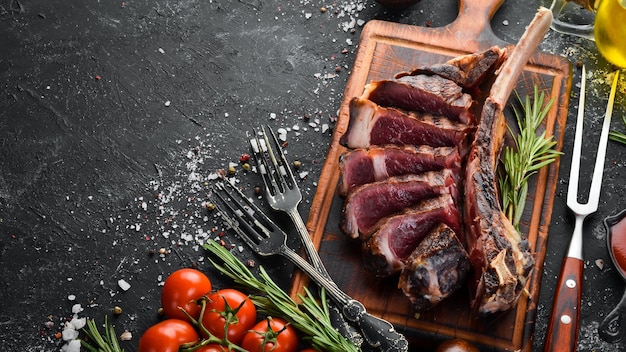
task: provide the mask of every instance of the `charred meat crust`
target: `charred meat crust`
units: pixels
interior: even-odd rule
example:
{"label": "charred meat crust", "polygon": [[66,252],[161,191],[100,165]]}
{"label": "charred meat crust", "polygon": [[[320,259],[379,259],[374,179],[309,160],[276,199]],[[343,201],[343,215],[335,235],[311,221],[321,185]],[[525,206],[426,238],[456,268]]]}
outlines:
{"label": "charred meat crust", "polygon": [[455,292],[464,285],[471,268],[467,253],[455,232],[445,224],[440,224],[431,230],[424,240],[418,245],[408,258],[400,275],[398,286],[410,300],[414,308],[420,311],[430,309]]}
{"label": "charred meat crust", "polygon": [[454,58],[442,64],[437,64],[429,66],[424,66],[416,68],[408,72],[402,72],[396,75],[395,78],[406,76],[422,74],[431,75],[436,75],[453,81],[466,90],[471,94],[482,84],[499,68],[506,58],[506,49],[494,46],[482,52],[464,55]]}
{"label": "charred meat crust", "polygon": [[549,28],[552,17],[550,10],[541,8],[504,64],[484,104],[479,125],[470,150],[466,167],[464,214],[467,228],[466,235],[469,255],[474,270],[475,278],[470,285],[472,306],[479,315],[487,314],[510,309],[517,301],[524,288],[531,273],[534,262],[527,240],[522,238],[502,211],[498,200],[496,170],[506,128],[503,109],[517,81],[519,75]]}

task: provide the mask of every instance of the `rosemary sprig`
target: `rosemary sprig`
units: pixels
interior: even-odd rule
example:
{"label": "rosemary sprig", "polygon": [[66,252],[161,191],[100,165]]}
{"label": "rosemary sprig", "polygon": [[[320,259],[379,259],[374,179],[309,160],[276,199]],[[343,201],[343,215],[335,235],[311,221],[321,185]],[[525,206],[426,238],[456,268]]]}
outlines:
{"label": "rosemary sprig", "polygon": [[[90,341],[81,340],[81,346],[91,352],[125,352],[120,346],[113,327],[108,322],[108,317],[105,315],[104,330],[104,336],[99,330],[94,320],[88,320],[86,328],[83,330]],[[95,344],[95,346],[91,344]]]}
{"label": "rosemary sprig", "polygon": [[507,216],[519,232],[519,223],[524,210],[528,191],[528,179],[543,167],[555,161],[562,153],[553,149],[556,143],[551,136],[547,136],[545,130],[538,135],[537,131],[552,106],[555,99],[551,99],[544,107],[545,92],[540,93],[535,85],[533,101],[527,95],[524,100],[518,96],[523,112],[514,109],[520,133],[515,134],[509,125],[507,127],[513,139],[515,148],[508,146],[504,149],[502,161],[505,173],[500,175],[499,181],[503,208]]}
{"label": "rosemary sprig", "polygon": [[[626,133],[621,132],[617,131],[611,131],[609,134],[609,138],[614,141],[626,144]],[[622,118],[623,121],[626,126],[626,116],[625,114]]]}
{"label": "rosemary sprig", "polygon": [[299,305],[271,279],[263,267],[259,267],[259,279],[247,267],[228,250],[214,241],[210,241],[203,247],[222,260],[222,265],[209,258],[214,267],[237,283],[257,293],[249,296],[262,313],[274,316],[280,316],[286,319],[304,335],[306,339],[309,339],[312,345],[320,350],[335,351],[357,352],[361,350],[343,336],[332,326],[325,294],[323,288],[321,292],[320,303],[314,299],[309,290],[305,289],[305,295],[298,295],[298,299],[303,302]]}

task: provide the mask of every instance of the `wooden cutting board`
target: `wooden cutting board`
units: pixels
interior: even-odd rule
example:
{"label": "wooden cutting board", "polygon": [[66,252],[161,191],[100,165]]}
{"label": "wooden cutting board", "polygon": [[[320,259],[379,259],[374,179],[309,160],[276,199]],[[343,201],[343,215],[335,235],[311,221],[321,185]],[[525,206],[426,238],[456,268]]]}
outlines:
{"label": "wooden cutting board", "polygon": [[[429,342],[455,337],[466,339],[489,349],[507,351],[530,351],[545,252],[558,172],[558,161],[542,170],[532,181],[529,199],[521,230],[529,237],[536,260],[534,271],[528,286],[528,294],[521,297],[517,307],[507,312],[482,319],[471,315],[467,290],[462,290],[432,310],[418,315],[412,310],[408,300],[397,287],[398,278],[377,278],[363,270],[359,243],[340,232],[339,225],[343,200],[336,192],[340,176],[337,160],[345,150],[339,143],[339,139],[346,130],[349,120],[348,106],[351,98],[362,94],[364,86],[372,80],[389,79],[397,72],[409,70],[417,66],[444,62],[453,57],[484,50],[494,45],[508,45],[495,36],[489,22],[504,0],[459,0],[459,14],[456,20],[448,26],[437,28],[419,27],[375,20],[368,22],[364,27],[351,76],[346,86],[338,120],[308,218],[307,227],[330,273],[341,289],[364,304],[371,313],[389,320],[414,343],[416,348],[423,349]],[[531,95],[535,85],[555,101],[545,122],[545,130],[558,141],[557,149],[561,150],[567,115],[572,67],[564,58],[537,52],[527,65],[515,89],[520,97]],[[294,295],[309,283],[307,278],[297,273],[292,289]],[[509,125],[516,126],[511,108],[506,113]],[[509,103],[517,102],[513,93]]]}

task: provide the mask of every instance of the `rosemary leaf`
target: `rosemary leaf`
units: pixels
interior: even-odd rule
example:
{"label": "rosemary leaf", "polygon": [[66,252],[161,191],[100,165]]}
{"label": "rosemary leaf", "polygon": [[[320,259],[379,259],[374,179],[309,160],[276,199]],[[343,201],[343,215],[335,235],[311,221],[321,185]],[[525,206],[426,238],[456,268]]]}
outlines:
{"label": "rosemary leaf", "polygon": [[502,164],[503,169],[499,176],[499,183],[503,210],[514,226],[519,232],[519,223],[523,214],[528,194],[528,182],[531,176],[539,172],[539,170],[555,161],[561,153],[553,149],[557,143],[552,138],[547,136],[546,131],[537,132],[548,113],[555,99],[552,99],[544,105],[545,96],[544,92],[539,93],[538,87],[535,85],[533,99],[526,95],[523,99],[517,96],[523,111],[514,110],[519,129],[518,133],[514,134],[512,127],[507,125],[508,130],[512,137],[514,147],[506,146],[503,152]]}
{"label": "rosemary leaf", "polygon": [[82,347],[91,352],[125,352],[120,346],[113,327],[108,322],[108,317],[105,315],[104,330],[104,336],[100,332],[94,320],[88,320],[86,328],[82,329],[90,341],[81,340]]}

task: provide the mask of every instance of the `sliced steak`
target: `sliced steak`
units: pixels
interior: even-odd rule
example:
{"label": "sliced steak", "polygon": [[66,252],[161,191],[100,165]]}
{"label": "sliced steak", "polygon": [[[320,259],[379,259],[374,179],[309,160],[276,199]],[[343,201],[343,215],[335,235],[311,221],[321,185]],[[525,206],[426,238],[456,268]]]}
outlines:
{"label": "sliced steak", "polygon": [[449,296],[463,286],[471,269],[467,254],[455,232],[445,224],[440,224],[433,228],[430,232],[411,254],[406,261],[401,273],[398,285],[417,310],[428,310]]}
{"label": "sliced steak", "polygon": [[462,157],[467,151],[471,135],[474,131],[474,127],[451,121],[447,119],[427,114],[408,113],[394,108],[384,108],[367,99],[353,98],[350,103],[350,120],[347,130],[340,140],[341,144],[349,148],[367,148],[373,145],[426,145],[434,147],[458,147]]}
{"label": "sliced steak", "polygon": [[436,75],[453,81],[465,89],[471,92],[476,89],[490,77],[502,64],[506,58],[506,50],[495,46],[483,52],[459,56],[452,59],[442,64],[437,64],[429,66],[418,67],[408,72],[401,72],[394,77],[399,78],[406,76],[410,76],[422,74],[431,75]]}
{"label": "sliced steak", "polygon": [[340,189],[340,194],[344,196],[354,188],[364,184],[382,180],[394,176],[409,174],[417,174],[428,171],[435,171],[447,168],[453,171],[456,182],[460,181],[461,165],[461,158],[457,148],[449,147],[443,147],[435,148],[423,145],[418,147],[389,145],[382,147],[374,147],[367,149],[359,148],[343,154],[340,158],[339,165],[342,177]]}
{"label": "sliced steak", "polygon": [[376,226],[377,230],[362,246],[363,262],[366,269],[378,276],[389,276],[400,272],[403,268],[406,260],[412,252],[435,226],[441,223],[445,223],[457,232],[461,233],[462,225],[461,216],[452,198],[448,193],[438,197],[425,200],[413,207],[407,208],[401,213],[380,220]]}
{"label": "sliced steak", "polygon": [[419,75],[404,76],[397,79],[389,80],[374,81],[365,86],[365,90],[361,98],[368,99],[381,106],[398,108],[403,110],[420,112],[443,116],[459,122],[471,125],[475,124],[475,117],[472,109],[473,101],[471,95],[464,93],[461,87],[453,81],[439,76]]}
{"label": "sliced steak", "polygon": [[552,17],[550,10],[541,8],[504,64],[483,107],[481,118],[468,158],[466,170],[464,214],[467,226],[466,235],[467,249],[476,276],[470,287],[472,295],[472,305],[479,314],[486,314],[510,309],[516,304],[520,295],[523,291],[533,266],[533,259],[528,242],[514,227],[502,211],[498,197],[496,170],[501,149],[506,131],[506,125],[503,110],[522,70],[549,28]]}
{"label": "sliced steak", "polygon": [[396,213],[423,200],[444,194],[451,194],[456,203],[458,199],[458,192],[452,171],[445,169],[440,171],[433,171],[415,175],[408,175],[392,177],[381,181],[365,184],[354,189],[345,199],[342,211],[342,217],[340,225],[343,232],[353,238],[360,238],[365,241],[377,230],[376,226],[379,220]]}

